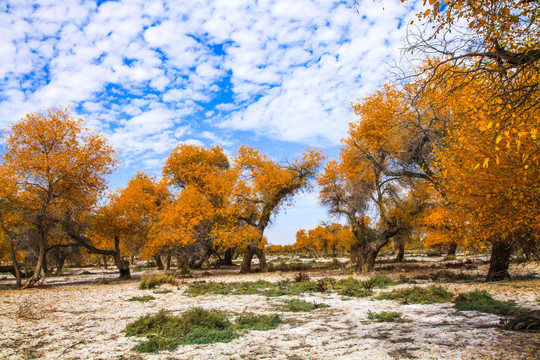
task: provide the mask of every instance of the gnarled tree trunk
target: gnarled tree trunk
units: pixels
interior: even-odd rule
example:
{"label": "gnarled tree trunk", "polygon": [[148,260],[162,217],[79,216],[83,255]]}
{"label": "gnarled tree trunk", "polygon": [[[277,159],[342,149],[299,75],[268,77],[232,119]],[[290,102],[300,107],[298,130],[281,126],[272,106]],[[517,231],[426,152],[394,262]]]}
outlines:
{"label": "gnarled tree trunk", "polygon": [[500,281],[506,279],[510,277],[508,270],[509,268],[512,251],[513,244],[509,242],[499,241],[495,241],[492,245],[492,251],[490,261],[490,265],[486,279],[486,281]]}
{"label": "gnarled tree trunk", "polygon": [[250,243],[246,248],[241,266],[240,273],[249,273],[251,270],[251,262],[254,255],[259,259],[259,268],[261,272],[267,272],[267,265],[265,255],[263,250],[259,248],[256,244]]}
{"label": "gnarled tree trunk", "polygon": [[163,261],[162,263],[161,256],[158,254],[154,256],[154,260],[158,268],[158,270],[163,270],[164,268]]}
{"label": "gnarled tree trunk", "polygon": [[448,249],[447,256],[454,256],[456,255],[457,247],[457,243],[453,242],[452,242],[448,245]]}

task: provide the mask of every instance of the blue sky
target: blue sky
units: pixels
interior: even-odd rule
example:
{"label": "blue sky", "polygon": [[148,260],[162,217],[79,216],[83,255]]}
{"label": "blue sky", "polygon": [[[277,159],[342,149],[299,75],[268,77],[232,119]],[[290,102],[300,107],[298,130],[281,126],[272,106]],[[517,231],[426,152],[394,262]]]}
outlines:
{"label": "blue sky", "polygon": [[[350,8],[352,1],[309,0],[235,0],[205,1],[201,0],[39,1],[10,0],[0,2],[0,126],[4,129],[28,113],[56,106],[68,106],[91,126],[105,134],[120,154],[121,164],[110,180],[112,188],[123,186],[138,169],[159,177],[163,161],[178,143],[190,143],[208,146],[218,143],[232,156],[240,145],[252,146],[279,161],[293,158],[307,146],[321,147],[330,158],[337,154],[341,138],[346,135],[348,123],[355,120],[349,104],[377,89],[389,77],[385,63],[399,58],[405,28],[420,4],[413,1],[403,4],[398,0],[360,1],[355,10]],[[278,216],[266,234],[271,243],[292,243],[297,229],[312,228],[329,217],[319,205],[316,192],[298,197],[294,206]]]}

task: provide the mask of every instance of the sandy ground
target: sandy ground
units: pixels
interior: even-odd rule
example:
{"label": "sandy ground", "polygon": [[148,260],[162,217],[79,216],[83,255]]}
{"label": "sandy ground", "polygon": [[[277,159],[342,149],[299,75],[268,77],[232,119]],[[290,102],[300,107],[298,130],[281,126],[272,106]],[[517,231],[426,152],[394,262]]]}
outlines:
{"label": "sandy ground", "polygon": [[[268,359],[496,359],[540,359],[540,333],[521,333],[503,330],[499,326],[502,317],[475,312],[457,312],[451,303],[431,305],[402,305],[395,302],[373,300],[369,298],[351,299],[332,293],[305,294],[300,296],[268,297],[257,295],[210,295],[190,297],[184,295],[187,284],[177,286],[163,285],[160,289],[171,289],[171,293],[157,294],[152,290],[139,290],[137,279],[125,282],[54,285],[45,289],[36,288],[23,291],[6,290],[0,291],[0,359]],[[191,345],[151,355],[132,352],[133,346],[144,339],[124,336],[123,331],[127,324],[146,314],[153,314],[164,308],[178,315],[190,307],[228,311],[231,317],[247,309],[258,314],[278,313],[285,322],[276,329],[269,331],[246,331],[242,337],[225,344]],[[478,282],[442,284],[455,293],[480,289],[488,290],[495,297],[502,300],[512,299],[528,309],[540,309],[540,279],[507,281],[491,284]],[[298,298],[331,306],[306,313],[277,312],[274,306],[289,298]],[[245,275],[221,275],[205,277],[205,281],[255,281],[262,278],[275,281],[293,277],[295,272]],[[367,312],[396,311],[403,314],[403,321],[394,323],[379,323],[367,318]],[[145,303],[126,301],[132,296],[152,295],[157,299]],[[75,278],[67,276],[61,282],[68,283]],[[312,279],[328,275],[313,273]]]}

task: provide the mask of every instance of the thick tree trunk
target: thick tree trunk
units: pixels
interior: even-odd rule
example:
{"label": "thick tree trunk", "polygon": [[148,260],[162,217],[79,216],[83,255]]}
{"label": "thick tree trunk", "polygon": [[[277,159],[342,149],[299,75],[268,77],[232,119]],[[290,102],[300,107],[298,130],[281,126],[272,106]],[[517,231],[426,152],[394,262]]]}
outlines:
{"label": "thick tree trunk", "polygon": [[510,263],[510,259],[512,252],[512,243],[504,242],[494,242],[492,246],[492,250],[490,262],[490,267],[485,281],[500,281],[509,278],[510,276],[508,271]]}
{"label": "thick tree trunk", "polygon": [[231,266],[233,265],[234,249],[230,248],[231,249],[227,249],[224,254],[223,264],[226,266]]}
{"label": "thick tree trunk", "polygon": [[171,266],[171,261],[172,257],[170,253],[168,253],[166,259],[166,270],[170,270]]}
{"label": "thick tree trunk", "polygon": [[453,242],[449,244],[448,249],[447,256],[454,256],[456,255],[457,247],[457,243]]}
{"label": "thick tree trunk", "polygon": [[267,272],[267,265],[265,256],[264,251],[257,246],[251,242],[246,248],[241,266],[240,273],[247,273],[251,272],[251,262],[254,255],[259,259],[259,267],[261,272]]}
{"label": "thick tree trunk", "polygon": [[397,255],[395,259],[395,262],[402,262],[404,258],[405,249],[405,245],[403,242],[399,242],[397,245],[397,249],[398,251]]}
{"label": "thick tree trunk", "polygon": [[44,261],[46,254],[46,245],[43,236],[38,239],[38,247],[39,249],[37,262],[35,268],[34,273],[25,283],[21,288],[22,289],[30,288],[37,282],[38,282],[42,275]]}
{"label": "thick tree trunk", "polygon": [[120,249],[120,241],[118,237],[114,238],[115,251],[114,258],[115,264],[119,270],[120,274],[119,279],[129,279],[131,278],[130,271],[130,265],[129,261],[125,260],[122,259]]}
{"label": "thick tree trunk", "polygon": [[16,277],[16,285],[17,289],[21,289],[21,275],[19,267],[16,256],[16,252],[14,240],[10,237],[9,239],[10,245],[10,251],[12,259],[14,272],[14,276]]}
{"label": "thick tree trunk", "polygon": [[55,274],[57,276],[59,276],[62,272],[64,264],[66,259],[66,255],[62,254],[58,254],[57,261],[57,268]]}
{"label": "thick tree trunk", "polygon": [[161,256],[159,254],[154,256],[154,259],[158,268],[158,270],[163,270],[164,268],[163,261],[162,263]]}

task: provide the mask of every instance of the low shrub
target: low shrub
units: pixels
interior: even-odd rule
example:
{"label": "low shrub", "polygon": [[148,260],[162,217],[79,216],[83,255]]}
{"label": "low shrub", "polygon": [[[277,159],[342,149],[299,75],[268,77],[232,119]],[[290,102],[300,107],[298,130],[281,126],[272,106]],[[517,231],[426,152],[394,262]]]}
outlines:
{"label": "low shrub", "polygon": [[283,322],[280,317],[276,314],[270,315],[256,315],[252,313],[248,312],[244,312],[238,316],[236,320],[236,329],[245,329],[256,330],[261,331],[274,329],[278,327]]}
{"label": "low shrub", "polygon": [[389,286],[395,285],[401,283],[388,277],[377,275],[375,275],[369,279],[361,282],[362,287],[367,290],[371,291],[374,288],[385,288]]}
{"label": "low shrub", "polygon": [[441,286],[432,285],[428,287],[417,287],[417,286],[391,291],[393,292],[384,292],[377,296],[376,299],[383,300],[390,300],[399,301],[405,303],[427,304],[447,302],[451,301],[454,295]]}
{"label": "low shrub", "polygon": [[456,258],[456,255],[446,255],[443,259],[443,261],[451,261],[456,260],[457,256]]}
{"label": "low shrub", "polygon": [[160,285],[164,284],[168,284],[177,285],[176,277],[170,275],[164,274],[153,274],[151,275],[145,275],[143,276],[139,285],[139,289],[152,289]]}
{"label": "low shrub", "polygon": [[310,279],[309,275],[307,273],[299,272],[295,277],[295,282],[309,281]]}
{"label": "low shrub", "polygon": [[374,313],[368,310],[368,318],[372,320],[376,320],[379,322],[393,322],[402,318],[402,314],[395,312],[390,312],[382,311],[384,312]]}
{"label": "low shrub", "polygon": [[137,345],[133,350],[141,352],[154,352],[162,350],[174,350],[179,344],[206,344],[216,342],[228,342],[240,335],[234,331],[224,312],[210,311],[199,308],[194,308],[186,311],[179,317],[171,315],[167,312],[162,310],[155,315],[150,315],[144,316],[132,323],[128,324],[125,330],[126,336],[132,336],[147,337],[149,341]]}
{"label": "low shrub", "polygon": [[227,284],[223,283],[209,282],[205,283],[195,283],[189,284],[187,289],[186,289],[185,293],[190,296],[197,296],[205,294],[228,295],[231,291],[231,286]]}
{"label": "low shrub", "polygon": [[459,294],[454,301],[456,309],[462,311],[476,311],[501,315],[514,315],[521,312],[521,308],[513,301],[500,301],[493,298],[487,291],[481,290],[475,290],[477,291]]}
{"label": "low shrub", "polygon": [[285,300],[283,305],[277,306],[279,310],[287,312],[307,312],[312,311],[319,308],[326,308],[330,306],[323,304],[311,303],[303,300],[295,299]]}
{"label": "low shrub", "polygon": [[148,295],[144,296],[138,297],[133,297],[127,300],[128,301],[146,302],[153,300],[155,300],[155,297]]}
{"label": "low shrub", "polygon": [[164,290],[153,291],[154,294],[166,294],[174,292],[171,290],[166,289]]}
{"label": "low shrub", "polygon": [[372,294],[371,290],[367,290],[363,287],[361,282],[351,277],[346,279],[342,279],[337,282],[335,286],[338,290],[338,294],[340,295],[352,297],[362,297],[371,296]]}

